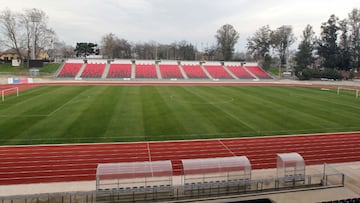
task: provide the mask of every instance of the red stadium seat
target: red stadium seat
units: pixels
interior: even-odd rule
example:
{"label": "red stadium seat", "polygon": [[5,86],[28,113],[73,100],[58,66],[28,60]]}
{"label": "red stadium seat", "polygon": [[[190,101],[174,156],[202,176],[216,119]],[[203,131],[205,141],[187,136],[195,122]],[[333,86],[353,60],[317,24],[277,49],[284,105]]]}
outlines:
{"label": "red stadium seat", "polygon": [[162,78],[177,78],[182,79],[183,77],[183,76],[178,66],[179,65],[170,65],[162,64],[158,67],[160,67],[160,71],[161,71]]}
{"label": "red stadium seat", "polygon": [[243,68],[245,67],[239,66],[229,66],[228,68],[234,75],[240,79],[254,79],[254,77]]}
{"label": "red stadium seat", "polygon": [[206,65],[204,66],[205,68],[212,77],[218,79],[234,79],[222,66],[218,65]]}
{"label": "red stadium seat", "polygon": [[107,77],[108,78],[131,78],[131,69],[132,65],[130,64],[111,64],[110,67]]}
{"label": "red stadium seat", "polygon": [[247,69],[257,77],[261,79],[271,79],[273,78],[260,67],[258,66],[246,66]]}
{"label": "red stadium seat", "polygon": [[65,63],[63,67],[59,73],[57,77],[65,78],[68,77],[75,77],[81,68],[83,64],[81,63]]}
{"label": "red stadium seat", "polygon": [[208,77],[202,69],[200,65],[184,65],[182,66],[185,72],[189,78],[207,78],[208,80]]}
{"label": "red stadium seat", "polygon": [[157,74],[155,64],[137,64],[136,66],[136,70],[135,72],[136,78],[157,78]]}
{"label": "red stadium seat", "polygon": [[88,78],[101,78],[105,69],[106,64],[87,64],[82,74],[81,73],[81,77]]}

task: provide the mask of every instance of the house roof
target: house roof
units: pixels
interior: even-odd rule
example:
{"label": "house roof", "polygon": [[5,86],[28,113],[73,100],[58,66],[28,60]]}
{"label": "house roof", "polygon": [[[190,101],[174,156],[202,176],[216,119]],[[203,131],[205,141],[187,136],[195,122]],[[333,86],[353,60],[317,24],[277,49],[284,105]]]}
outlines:
{"label": "house roof", "polygon": [[[10,49],[9,49],[1,53],[1,55],[6,54],[17,54],[17,53],[16,49],[12,48]],[[20,50],[22,54],[26,54],[26,50],[22,49]]]}

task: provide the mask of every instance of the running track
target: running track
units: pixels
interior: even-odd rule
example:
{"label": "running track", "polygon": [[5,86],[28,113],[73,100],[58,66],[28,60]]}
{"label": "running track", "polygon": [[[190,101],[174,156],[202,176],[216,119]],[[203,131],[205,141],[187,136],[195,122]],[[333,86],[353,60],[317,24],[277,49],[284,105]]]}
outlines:
{"label": "running track", "polygon": [[174,175],[181,175],[181,159],[218,157],[235,156],[247,156],[251,163],[253,169],[276,168],[276,153],[298,152],[303,156],[307,165],[311,165],[327,163],[336,163],[360,161],[360,132],[352,133],[326,134],[291,136],[280,136],[253,138],[223,139],[207,140],[185,141],[121,143],[101,144],[63,145],[29,146],[12,146],[0,147],[0,185],[15,184],[72,181],[95,180],[97,163],[129,162],[142,161],[171,160],[173,164],[173,171]]}

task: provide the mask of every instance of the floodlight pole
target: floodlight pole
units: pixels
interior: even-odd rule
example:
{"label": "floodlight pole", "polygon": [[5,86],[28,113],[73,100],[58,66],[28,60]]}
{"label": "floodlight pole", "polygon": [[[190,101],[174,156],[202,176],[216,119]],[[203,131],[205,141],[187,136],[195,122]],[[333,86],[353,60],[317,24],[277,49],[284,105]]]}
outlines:
{"label": "floodlight pole", "polygon": [[33,39],[32,54],[32,59],[35,60],[36,58],[36,53],[35,55],[36,49],[36,36],[35,31],[36,23],[40,22],[40,16],[34,13],[29,17],[31,18],[31,22],[33,23],[32,29]]}
{"label": "floodlight pole", "polygon": [[155,44],[155,58],[156,56],[155,60],[158,60],[158,49],[157,45],[158,45],[156,41]]}

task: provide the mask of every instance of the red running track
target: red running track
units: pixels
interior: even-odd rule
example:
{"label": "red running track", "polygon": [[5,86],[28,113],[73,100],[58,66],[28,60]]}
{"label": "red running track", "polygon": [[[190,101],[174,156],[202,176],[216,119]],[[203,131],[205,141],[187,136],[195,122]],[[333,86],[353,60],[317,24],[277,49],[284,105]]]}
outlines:
{"label": "red running track", "polygon": [[253,138],[223,139],[208,140],[186,141],[153,142],[97,144],[67,145],[25,146],[10,146],[0,147],[0,185],[16,184],[72,181],[95,180],[96,168],[98,163],[128,162],[142,161],[171,160],[173,164],[174,175],[181,175],[181,159],[239,156],[245,155],[249,158],[253,169],[276,168],[276,153],[298,152],[303,156],[307,165],[311,165],[327,163],[336,163],[360,161],[360,132],[352,133],[324,134],[314,135],[286,136],[280,136]]}
{"label": "red running track", "polygon": [[[0,84],[0,91],[6,90],[11,88],[18,87],[19,91],[19,92],[32,88],[37,87],[42,85],[39,84]],[[6,95],[10,95],[8,94],[16,93],[16,90],[14,89],[10,89],[12,90],[6,91],[3,93]]]}

